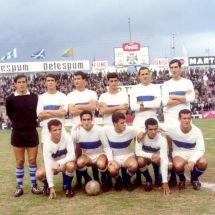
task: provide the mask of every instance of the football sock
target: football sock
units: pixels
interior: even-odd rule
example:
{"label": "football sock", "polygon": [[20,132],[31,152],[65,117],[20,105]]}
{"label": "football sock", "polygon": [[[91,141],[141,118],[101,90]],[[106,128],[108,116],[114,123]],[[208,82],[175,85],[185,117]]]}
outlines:
{"label": "football sock", "polygon": [[72,180],[74,175],[73,173],[70,173],[66,171],[64,175],[65,179],[65,184],[67,189],[71,189]]}
{"label": "football sock", "polygon": [[141,173],[144,175],[144,176],[146,180],[146,182],[148,182],[152,183],[152,179],[150,174],[148,170],[148,166],[144,166],[146,167],[140,168]]}
{"label": "football sock", "polygon": [[[108,172],[107,167],[104,169],[97,169],[101,175],[101,180],[103,181],[107,181],[107,170]],[[94,179],[95,179],[95,178],[94,177]]]}
{"label": "football sock", "polygon": [[88,183],[91,179],[92,181],[92,179],[88,173],[86,168],[85,170],[82,170],[80,171],[83,176],[85,180],[85,183]]}
{"label": "football sock", "polygon": [[131,183],[130,179],[133,174],[134,173],[131,173],[127,168],[125,178],[126,185],[127,184]]}
{"label": "football sock", "polygon": [[176,175],[174,168],[171,172],[170,179],[170,181],[177,181],[176,176]]}
{"label": "football sock", "polygon": [[34,186],[36,183],[36,174],[37,166],[36,165],[32,165],[30,166],[29,167],[29,173],[32,186]]}
{"label": "football sock", "polygon": [[94,180],[100,181],[99,180],[99,175],[98,168],[96,167],[92,167],[92,171]]}
{"label": "football sock", "polygon": [[139,167],[136,172],[136,182],[140,182],[141,184],[141,170],[140,172]]}
{"label": "football sock", "polygon": [[66,176],[64,172],[62,172],[62,181],[63,187],[66,187]]}
{"label": "football sock", "polygon": [[103,181],[107,181],[107,171],[103,172],[99,172],[101,173],[101,178]]}
{"label": "football sock", "polygon": [[112,183],[112,178],[108,170],[107,172],[107,177],[108,183],[111,187]]}
{"label": "football sock", "polygon": [[186,179],[184,173],[184,171],[179,172],[175,173],[178,175],[180,181],[185,181]]}
{"label": "football sock", "polygon": [[155,179],[160,181],[161,179],[160,170],[160,166],[158,164],[154,163],[152,163],[153,168],[154,172]]}
{"label": "football sock", "polygon": [[127,182],[126,181],[126,168],[122,167],[121,166],[121,171],[123,183]]}
{"label": "football sock", "polygon": [[47,179],[46,179],[42,180],[42,181],[45,187],[46,185],[48,188],[48,184]]}
{"label": "football sock", "polygon": [[199,167],[195,166],[191,172],[191,183],[193,181],[197,181],[199,176],[203,174],[204,170],[201,170],[197,168]]}
{"label": "football sock", "polygon": [[22,167],[16,167],[16,175],[17,183],[17,187],[22,188],[23,186],[24,171],[24,168]]}
{"label": "football sock", "polygon": [[119,174],[116,178],[116,182],[118,183],[122,183],[122,179],[120,175]]}
{"label": "football sock", "polygon": [[77,170],[76,171],[76,179],[78,184],[82,184],[82,176],[81,171]]}

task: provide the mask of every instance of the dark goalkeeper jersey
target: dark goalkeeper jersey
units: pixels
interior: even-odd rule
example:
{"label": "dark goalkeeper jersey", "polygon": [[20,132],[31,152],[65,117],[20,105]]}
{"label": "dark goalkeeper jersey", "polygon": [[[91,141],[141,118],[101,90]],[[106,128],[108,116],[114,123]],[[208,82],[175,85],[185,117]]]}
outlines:
{"label": "dark goalkeeper jersey", "polygon": [[38,99],[37,95],[30,93],[31,94],[27,95],[16,96],[13,94],[6,98],[6,108],[7,114],[12,123],[13,130],[14,129],[27,129],[36,128],[37,126],[37,115],[36,111]]}

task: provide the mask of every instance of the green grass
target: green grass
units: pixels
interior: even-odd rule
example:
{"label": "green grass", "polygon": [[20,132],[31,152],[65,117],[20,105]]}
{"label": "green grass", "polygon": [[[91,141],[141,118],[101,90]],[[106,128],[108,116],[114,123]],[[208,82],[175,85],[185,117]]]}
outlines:
{"label": "green grass", "polygon": [[[26,164],[24,187],[24,195],[19,198],[14,198],[13,195],[16,185],[15,174],[15,161],[12,149],[10,145],[10,131],[0,131],[0,162],[1,166],[0,171],[0,215],[37,215],[56,214],[89,215],[94,214],[109,215],[107,214],[116,215],[142,214],[159,215],[169,214],[172,215],[187,214],[191,215],[200,214],[215,214],[215,192],[204,188],[200,191],[194,191],[188,181],[187,184],[187,189],[182,191],[178,191],[177,188],[172,189],[172,193],[169,197],[165,197],[160,189],[155,187],[151,193],[144,193],[143,187],[136,189],[131,193],[124,190],[121,192],[115,192],[114,189],[109,192],[93,197],[88,197],[82,192],[75,192],[75,196],[70,199],[66,199],[61,188],[61,175],[56,176],[55,181],[57,185],[57,198],[53,200],[50,200],[46,197],[32,195],[30,191],[30,185],[28,173]],[[193,122],[202,129],[205,138],[206,148],[206,153],[209,163],[208,169],[201,178],[201,181],[206,182],[215,183],[215,119],[211,120],[196,120]],[[38,166],[41,162],[41,152],[40,150],[38,160]]]}

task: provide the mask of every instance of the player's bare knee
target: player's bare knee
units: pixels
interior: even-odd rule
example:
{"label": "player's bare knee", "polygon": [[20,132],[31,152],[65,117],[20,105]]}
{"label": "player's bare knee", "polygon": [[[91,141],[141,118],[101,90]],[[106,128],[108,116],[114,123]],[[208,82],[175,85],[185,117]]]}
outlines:
{"label": "player's bare knee", "polygon": [[76,166],[74,162],[67,162],[65,168],[66,171],[71,173],[75,171],[74,170],[76,169]]}
{"label": "player's bare knee", "polygon": [[24,166],[24,164],[25,160],[21,158],[17,159],[16,160],[16,166],[20,168],[23,168]]}
{"label": "player's bare knee", "polygon": [[105,162],[100,162],[96,164],[97,168],[101,170],[105,170],[107,166],[107,163]]}
{"label": "player's bare knee", "polygon": [[129,172],[134,173],[135,173],[138,167],[138,163],[136,162],[132,162],[130,166],[128,168]]}
{"label": "player's bare knee", "polygon": [[111,176],[112,177],[116,177],[119,173],[119,171],[115,171],[117,170],[113,171],[109,171],[109,172]]}
{"label": "player's bare knee", "polygon": [[107,168],[109,169],[108,170],[110,174],[112,177],[116,177],[119,173],[119,169],[116,168],[112,166]]}
{"label": "player's bare knee", "polygon": [[96,166],[99,167],[97,168],[102,170],[106,169],[108,161],[107,160],[106,156],[102,156],[100,160],[99,158],[96,163]]}
{"label": "player's bare knee", "polygon": [[160,157],[158,157],[154,162],[155,164],[160,165]]}
{"label": "player's bare knee", "polygon": [[198,169],[203,170],[205,170],[207,167],[208,163],[206,158],[204,157],[202,158],[200,158],[197,163],[197,165]]}
{"label": "player's bare knee", "polygon": [[174,165],[173,165],[176,172],[180,172],[184,171],[184,164],[180,163],[174,163]]}
{"label": "player's bare knee", "polygon": [[35,165],[36,163],[36,157],[29,157],[28,160],[29,165]]}
{"label": "player's bare knee", "polygon": [[45,172],[43,170],[39,169],[36,171],[36,179],[41,181],[42,180],[45,178]]}
{"label": "player's bare knee", "polygon": [[145,166],[146,165],[143,157],[137,157],[138,167],[141,168]]}
{"label": "player's bare knee", "polygon": [[77,167],[80,169],[84,168],[86,165],[86,164],[85,160],[81,157],[77,160]]}

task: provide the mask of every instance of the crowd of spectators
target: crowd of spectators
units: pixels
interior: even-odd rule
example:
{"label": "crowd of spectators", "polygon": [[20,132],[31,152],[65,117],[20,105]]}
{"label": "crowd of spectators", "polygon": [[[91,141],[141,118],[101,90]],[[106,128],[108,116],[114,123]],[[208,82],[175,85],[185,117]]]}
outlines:
{"label": "crowd of spectators", "polygon": [[[191,107],[193,114],[200,114],[202,111],[215,110],[215,69],[211,68],[192,68],[189,70],[183,70],[183,76],[191,80],[194,86],[196,94],[196,98]],[[100,72],[95,74],[90,72],[88,75],[88,88],[97,91],[98,96],[102,93],[106,91],[107,82],[106,75]],[[10,95],[14,90],[13,79],[16,74],[11,74],[5,75],[6,74],[0,76],[0,105],[5,105],[6,97]],[[45,87],[44,83],[45,73],[36,73],[32,74],[26,74],[28,78],[29,85],[29,89],[33,92],[37,94],[41,94],[45,92]],[[72,83],[73,83],[73,73],[56,73],[58,80],[58,90],[66,94],[72,91],[74,87]],[[118,73],[120,82],[120,85],[128,86],[129,85],[134,85],[138,83],[137,74],[136,72],[130,73],[126,71],[122,71]],[[161,84],[165,81],[170,79],[170,75],[169,70],[163,70],[159,71],[153,70],[152,73],[152,82],[154,83]]]}
{"label": "crowd of spectators", "polygon": [[195,88],[196,96],[195,100],[192,104],[191,109],[194,115],[195,114],[199,114],[203,111],[215,110],[215,69],[210,68],[208,69],[202,69],[196,68],[194,69],[190,69],[190,71],[187,75],[187,79],[188,78],[192,81]]}

